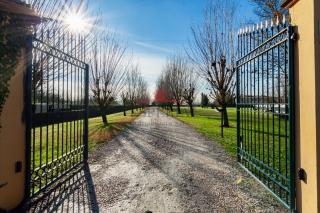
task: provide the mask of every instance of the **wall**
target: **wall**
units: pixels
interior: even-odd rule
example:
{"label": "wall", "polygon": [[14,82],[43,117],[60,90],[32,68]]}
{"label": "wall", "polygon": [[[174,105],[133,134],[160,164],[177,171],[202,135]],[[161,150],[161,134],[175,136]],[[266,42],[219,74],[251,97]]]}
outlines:
{"label": "wall", "polygon": [[317,158],[317,200],[317,211],[320,212],[320,166],[319,168],[320,162],[320,2],[319,0],[315,0],[314,3],[314,13],[315,39],[315,62],[316,82],[316,86],[317,84],[316,90],[316,94],[317,104],[316,108],[317,124],[317,154],[316,152]]}
{"label": "wall", "polygon": [[290,12],[292,20],[292,24],[296,27],[297,39],[295,47],[295,63],[296,109],[296,166],[305,170],[306,180],[297,180],[297,211],[309,213],[319,212],[319,170],[318,166],[320,157],[319,147],[320,143],[320,73],[319,66],[320,60],[319,49],[318,20],[320,12],[319,7],[319,0],[301,0],[290,6]]}
{"label": "wall", "polygon": [[[0,185],[5,184],[4,186],[0,188],[0,209],[8,210],[17,207],[23,199],[24,193],[25,149],[25,126],[22,119],[24,104],[24,83],[23,85],[24,74],[26,70],[25,64],[26,64],[25,55],[24,51],[16,69],[16,74],[10,79],[10,94],[4,106],[4,108],[0,118],[1,123],[0,136]],[[22,162],[22,170],[18,173],[15,172],[15,164],[18,160]]]}

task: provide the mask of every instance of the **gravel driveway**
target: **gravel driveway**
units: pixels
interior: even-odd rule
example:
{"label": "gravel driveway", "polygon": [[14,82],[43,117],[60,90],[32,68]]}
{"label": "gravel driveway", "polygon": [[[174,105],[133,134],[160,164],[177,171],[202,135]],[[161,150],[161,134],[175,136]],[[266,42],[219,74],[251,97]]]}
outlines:
{"label": "gravel driveway", "polygon": [[100,212],[137,212],[141,213],[149,211],[155,213],[185,212],[287,212],[284,208],[269,195],[264,188],[257,183],[237,166],[235,159],[228,156],[220,145],[207,139],[185,124],[160,112],[157,108],[150,108],[137,119],[128,129],[108,143],[102,145],[95,151],[91,153],[90,168]]}

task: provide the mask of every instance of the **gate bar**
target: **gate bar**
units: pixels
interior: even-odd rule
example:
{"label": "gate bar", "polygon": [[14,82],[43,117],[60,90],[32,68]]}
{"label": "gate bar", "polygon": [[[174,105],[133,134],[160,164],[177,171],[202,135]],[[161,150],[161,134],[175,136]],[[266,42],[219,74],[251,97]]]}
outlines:
{"label": "gate bar", "polygon": [[85,73],[85,110],[84,127],[84,135],[83,133],[84,140],[83,138],[84,144],[84,153],[83,151],[84,162],[87,163],[88,157],[88,104],[89,100],[88,95],[89,91],[89,66],[90,65],[86,64]]}
{"label": "gate bar", "polygon": [[290,113],[289,120],[290,130],[289,134],[290,150],[290,188],[290,206],[292,211],[296,209],[296,197],[295,176],[296,178],[295,169],[295,119],[295,110],[294,105],[295,107],[295,101],[294,97],[295,97],[294,70],[294,29],[291,25],[288,28],[288,37],[289,41],[288,43],[289,61],[288,65],[289,71],[289,115]]}
{"label": "gate bar", "polygon": [[25,137],[26,137],[25,148],[25,161],[26,159],[25,168],[25,184],[24,201],[26,201],[30,196],[30,191],[31,173],[30,169],[31,161],[31,143],[32,113],[32,103],[31,99],[32,93],[32,50],[33,46],[32,42],[32,36],[28,36],[26,44],[26,50],[27,66],[25,78],[25,108],[24,112],[26,128]]}

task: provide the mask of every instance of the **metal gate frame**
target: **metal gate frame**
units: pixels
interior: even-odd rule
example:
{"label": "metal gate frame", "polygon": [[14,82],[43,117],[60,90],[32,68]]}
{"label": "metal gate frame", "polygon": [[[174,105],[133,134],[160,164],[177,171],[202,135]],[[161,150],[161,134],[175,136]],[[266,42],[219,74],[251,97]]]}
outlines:
{"label": "metal gate frame", "polygon": [[[284,21],[275,25],[271,22],[271,26],[261,24],[256,27],[252,27],[241,30],[238,35],[238,50],[239,58],[236,65],[237,81],[237,153],[238,161],[241,167],[250,174],[264,186],[285,206],[294,212],[296,207],[295,168],[294,106],[294,27]],[[274,89],[273,87],[272,102],[270,103],[270,96],[264,94],[263,86],[265,70],[267,70],[267,83],[269,76],[269,71],[272,70],[272,77],[274,82],[275,69],[278,69],[278,79],[280,79],[280,61],[284,59],[285,81],[285,102],[285,140],[286,144],[285,153],[282,152],[281,146],[282,142],[280,130],[282,117],[281,106],[282,105],[280,88],[278,94],[278,104],[276,104]],[[269,140],[265,141],[264,119],[262,120],[263,126],[262,133],[263,141],[261,145],[260,137],[260,120],[258,120],[258,133],[256,119],[266,115],[272,114],[273,118],[273,130],[271,140],[269,136],[270,133],[269,128],[267,134]],[[277,154],[275,151],[275,136],[279,138],[278,143],[278,160],[279,168],[275,168],[275,158]],[[272,166],[269,161],[269,143],[273,143],[272,154]],[[274,116],[278,116],[278,137],[274,130],[275,129]],[[286,162],[284,174],[281,165],[281,158],[285,154]],[[268,155],[266,163],[265,150],[265,142],[268,143],[267,150]],[[260,89],[259,75],[262,75],[261,90]],[[258,78],[258,89],[256,89],[256,74]],[[284,45],[284,52],[278,50]],[[278,60],[278,67],[276,67],[275,60]],[[269,117],[266,118],[269,126]],[[261,158],[261,146],[263,155]],[[257,156],[257,145],[259,154]],[[269,84],[267,90],[269,94]],[[270,62],[272,67],[268,66]],[[256,138],[257,134],[259,135],[257,140]],[[271,54],[272,58],[268,58]],[[264,64],[266,60],[268,64]],[[250,78],[254,78],[253,82]],[[271,109],[268,108],[272,105]]]}
{"label": "metal gate frame", "polygon": [[[28,37],[26,46],[27,56],[27,68],[25,80],[25,110],[26,134],[26,171],[24,201],[27,202],[44,192],[75,168],[79,165],[87,163],[88,155],[88,125],[89,65],[76,57],[79,53],[75,50],[74,54],[68,52],[64,52],[64,47],[60,49],[47,43],[43,39],[43,31],[41,36],[32,36]],[[48,98],[51,94],[47,92],[47,102],[45,108],[43,102],[40,102],[41,107],[41,112],[37,112],[34,95],[33,81],[35,57],[33,52],[37,49],[47,57],[51,57],[52,68],[53,72],[61,72],[61,69],[69,69],[66,75],[77,75],[72,72],[78,73],[78,89],[84,85],[79,99],[80,91],[77,95],[71,93],[71,98],[78,95],[78,106],[75,102],[70,101],[69,106],[67,101],[67,110],[64,106],[54,103],[57,98],[59,103],[61,94],[58,93],[58,98],[54,97],[56,93],[54,86],[57,80],[53,76],[52,81],[53,88],[52,93],[53,97],[51,101],[51,107],[53,104],[53,109],[48,110],[49,106]],[[40,149],[47,157],[45,163],[40,164],[35,168],[35,137],[36,128],[44,128],[46,125],[47,132],[46,151],[40,144]],[[70,144],[74,143],[69,149],[69,153],[63,153],[63,146],[61,155],[53,153],[59,148],[54,147],[57,137],[58,143],[60,137],[59,132],[60,128],[58,124],[62,125],[68,122],[71,124],[69,138],[64,140],[70,140]],[[49,132],[48,128],[49,124],[52,132],[56,131],[56,125],[58,125],[58,136],[56,136],[52,133],[51,149],[52,155],[49,163],[48,159],[48,148],[49,144],[48,139]],[[71,134],[72,130],[72,122],[77,122],[77,133],[74,125],[73,139]],[[46,181],[41,187],[41,181],[45,174]],[[76,160],[73,159],[73,152],[78,155]],[[41,170],[34,176],[35,169]],[[66,165],[64,160],[72,161]],[[84,50],[82,59],[85,59],[85,50]],[[77,147],[75,144],[75,133],[77,140]],[[40,187],[36,184],[40,179]],[[47,109],[42,113],[42,107]],[[53,36],[62,36],[61,34],[57,35],[53,34]],[[58,87],[60,87],[60,83],[58,78]],[[53,32],[48,29],[48,34]],[[50,59],[46,59],[48,65]],[[44,78],[43,70],[41,78]],[[79,76],[81,71],[81,81]],[[76,76],[75,79],[69,82],[76,81]],[[79,120],[82,124],[78,125]],[[63,96],[61,100],[66,99]],[[42,154],[40,150],[40,159]],[[58,62],[58,66],[54,65]],[[63,78],[63,86],[64,84],[64,76]]]}

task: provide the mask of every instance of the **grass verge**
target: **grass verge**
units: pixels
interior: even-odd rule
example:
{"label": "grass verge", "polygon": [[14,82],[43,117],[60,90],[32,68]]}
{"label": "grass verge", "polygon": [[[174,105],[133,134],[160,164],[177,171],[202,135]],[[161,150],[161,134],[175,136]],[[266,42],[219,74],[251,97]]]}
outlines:
{"label": "grass verge", "polygon": [[[33,167],[35,168],[46,163],[54,160],[65,154],[72,153],[74,149],[82,145],[83,125],[83,121],[74,121],[70,122],[66,122],[61,124],[57,124],[36,128],[32,130],[32,151],[31,155]],[[129,111],[127,111],[127,116],[123,116],[123,112],[111,114],[107,116],[108,124],[104,125],[100,116],[98,117],[89,119],[89,141],[88,139],[89,150],[94,149],[99,144],[108,141],[118,134],[132,122],[136,118],[143,112],[140,110],[135,110],[133,114]]]}
{"label": "grass verge", "polygon": [[136,109],[133,115],[130,110],[126,112],[127,116],[123,116],[123,112],[119,113],[115,113],[110,115],[108,115],[108,125],[104,125],[100,116],[95,118],[89,119],[89,150],[91,150],[95,148],[98,144],[103,143],[110,140],[115,136],[117,135],[131,123],[144,111],[138,110],[137,112]]}
{"label": "grass verge", "polygon": [[213,140],[223,145],[227,152],[231,154],[232,156],[236,156],[237,147],[236,143],[237,139],[236,130],[236,108],[228,108],[228,112],[230,128],[224,128],[224,138],[221,137],[221,120],[220,113],[215,110],[210,108],[206,108],[196,107],[194,109],[195,117],[191,117],[189,111],[189,107],[182,107],[181,110],[182,113],[180,114],[177,113],[176,108],[172,113],[171,111],[163,110],[162,111],[169,115],[174,117],[196,129],[197,131],[201,133],[206,137],[211,140]]}

